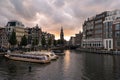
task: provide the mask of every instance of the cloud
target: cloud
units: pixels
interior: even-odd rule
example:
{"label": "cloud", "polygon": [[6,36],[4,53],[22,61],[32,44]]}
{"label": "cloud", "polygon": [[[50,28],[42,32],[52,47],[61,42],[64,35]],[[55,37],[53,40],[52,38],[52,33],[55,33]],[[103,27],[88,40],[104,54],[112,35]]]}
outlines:
{"label": "cloud", "polygon": [[119,7],[120,0],[115,0],[117,1],[111,0],[105,0],[107,1],[101,0],[0,0],[0,25],[4,27],[7,22],[8,21],[13,19],[17,20],[15,19],[22,21],[26,26],[31,27],[36,26],[34,25],[39,24],[42,29],[43,30],[57,35],[57,37],[58,37],[60,30],[60,29],[62,25],[65,31],[66,31],[65,34],[67,36],[74,35],[74,34],[79,32],[82,28],[82,23],[83,25],[84,20],[95,15],[95,14],[102,13],[100,12],[111,10],[118,9]]}
{"label": "cloud", "polygon": [[54,2],[53,2],[56,7],[63,7],[65,5],[65,1],[63,0],[54,0]]}

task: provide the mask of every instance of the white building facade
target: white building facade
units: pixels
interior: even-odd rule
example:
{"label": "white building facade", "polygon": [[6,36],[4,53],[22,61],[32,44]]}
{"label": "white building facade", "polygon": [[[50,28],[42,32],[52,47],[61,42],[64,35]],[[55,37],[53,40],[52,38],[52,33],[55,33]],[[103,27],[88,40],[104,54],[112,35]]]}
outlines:
{"label": "white building facade", "polygon": [[89,18],[84,22],[83,27],[83,32],[82,47],[85,48],[94,48],[98,49],[103,48],[103,29],[104,25],[103,22],[105,19],[107,12],[102,12],[104,13],[97,14],[96,16]]}
{"label": "white building facade", "polygon": [[116,19],[120,17],[120,10],[116,10],[112,11],[108,11],[107,13],[107,17],[105,17],[105,21],[103,22],[104,24],[104,40],[103,38],[104,49],[111,50],[109,49],[113,49],[113,23]]}
{"label": "white building facade", "polygon": [[17,44],[20,44],[21,39],[24,35],[25,31],[25,28],[23,24],[22,23],[22,22],[16,20],[12,20],[8,22],[5,28],[6,28],[6,32],[8,36],[8,39],[13,31],[14,30],[16,34]]}
{"label": "white building facade", "polygon": [[95,16],[91,18],[89,18],[84,22],[83,27],[83,32],[82,47],[85,48],[100,48],[109,50],[114,49],[115,44],[115,40],[116,40],[118,39],[114,39],[116,34],[117,36],[119,32],[120,34],[119,30],[115,30],[114,32],[114,27],[116,27],[112,25],[114,25],[113,23],[116,19],[120,18],[120,10],[114,10],[112,11],[108,11],[98,14]]}

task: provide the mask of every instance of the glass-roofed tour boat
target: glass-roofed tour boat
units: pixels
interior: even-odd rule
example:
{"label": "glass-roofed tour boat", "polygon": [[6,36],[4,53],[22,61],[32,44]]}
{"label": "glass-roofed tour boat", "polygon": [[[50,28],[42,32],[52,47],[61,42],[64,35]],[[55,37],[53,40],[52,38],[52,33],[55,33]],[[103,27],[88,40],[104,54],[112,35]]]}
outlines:
{"label": "glass-roofed tour boat", "polygon": [[14,54],[16,53],[12,54],[14,53],[8,53],[10,54],[6,54],[5,57],[6,57],[13,60],[26,61],[30,62],[43,63],[49,63],[50,61],[49,57],[47,55],[43,55],[42,53],[42,55],[38,55],[28,54]]}

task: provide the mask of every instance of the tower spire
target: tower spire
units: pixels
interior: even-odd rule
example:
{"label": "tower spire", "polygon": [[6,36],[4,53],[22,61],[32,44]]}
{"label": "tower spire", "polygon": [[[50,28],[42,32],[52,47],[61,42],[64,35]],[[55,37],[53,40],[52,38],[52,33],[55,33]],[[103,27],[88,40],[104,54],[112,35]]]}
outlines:
{"label": "tower spire", "polygon": [[61,26],[60,38],[61,44],[62,45],[64,45],[64,36],[63,27]]}

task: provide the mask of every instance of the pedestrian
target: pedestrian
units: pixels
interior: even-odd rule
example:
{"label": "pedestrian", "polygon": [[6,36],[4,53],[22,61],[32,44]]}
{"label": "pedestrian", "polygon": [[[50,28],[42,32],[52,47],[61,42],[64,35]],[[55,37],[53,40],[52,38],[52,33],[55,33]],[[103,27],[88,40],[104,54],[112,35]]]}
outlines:
{"label": "pedestrian", "polygon": [[29,72],[31,72],[32,67],[30,65],[29,68]]}

